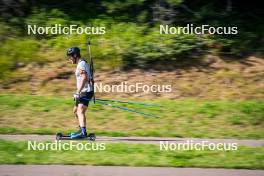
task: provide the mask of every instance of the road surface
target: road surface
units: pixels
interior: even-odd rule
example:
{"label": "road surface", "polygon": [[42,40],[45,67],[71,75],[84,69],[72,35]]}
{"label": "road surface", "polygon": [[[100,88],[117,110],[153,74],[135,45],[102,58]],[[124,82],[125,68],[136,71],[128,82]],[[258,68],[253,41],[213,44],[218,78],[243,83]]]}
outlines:
{"label": "road surface", "polygon": [[81,166],[77,165],[73,166],[67,165],[69,166],[61,165],[0,165],[0,176],[264,176],[264,170],[256,170],[234,169],[212,169],[190,168],[176,168],[154,167],[131,167],[109,166]]}

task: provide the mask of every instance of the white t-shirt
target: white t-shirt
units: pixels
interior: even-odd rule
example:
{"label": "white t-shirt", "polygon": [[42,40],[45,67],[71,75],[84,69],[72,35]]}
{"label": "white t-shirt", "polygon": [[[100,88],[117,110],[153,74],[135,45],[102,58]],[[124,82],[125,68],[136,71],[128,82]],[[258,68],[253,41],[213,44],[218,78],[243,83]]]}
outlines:
{"label": "white t-shirt", "polygon": [[[81,81],[81,70],[85,70],[86,73],[88,78],[89,78],[91,81],[92,77],[89,65],[85,60],[81,59],[80,59],[77,65],[75,73],[76,77],[77,89],[80,87]],[[88,80],[85,84],[85,85],[81,91],[82,92],[89,92],[93,91],[93,88],[89,81]]]}

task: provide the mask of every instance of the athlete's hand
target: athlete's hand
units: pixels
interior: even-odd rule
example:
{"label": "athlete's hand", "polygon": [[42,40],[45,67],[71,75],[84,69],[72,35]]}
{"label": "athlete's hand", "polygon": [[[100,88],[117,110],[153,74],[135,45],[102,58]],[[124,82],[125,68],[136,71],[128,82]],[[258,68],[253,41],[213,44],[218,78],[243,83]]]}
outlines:
{"label": "athlete's hand", "polygon": [[79,99],[80,98],[80,94],[79,93],[75,93],[73,96],[74,100],[75,101]]}

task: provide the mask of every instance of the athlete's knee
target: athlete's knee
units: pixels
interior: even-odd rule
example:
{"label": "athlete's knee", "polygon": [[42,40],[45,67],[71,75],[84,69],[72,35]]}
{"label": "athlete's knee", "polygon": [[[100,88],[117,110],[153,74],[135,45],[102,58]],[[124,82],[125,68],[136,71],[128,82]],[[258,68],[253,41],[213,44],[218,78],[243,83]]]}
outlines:
{"label": "athlete's knee", "polygon": [[77,112],[78,115],[83,115],[85,112],[85,108],[81,106],[82,107],[78,107]]}

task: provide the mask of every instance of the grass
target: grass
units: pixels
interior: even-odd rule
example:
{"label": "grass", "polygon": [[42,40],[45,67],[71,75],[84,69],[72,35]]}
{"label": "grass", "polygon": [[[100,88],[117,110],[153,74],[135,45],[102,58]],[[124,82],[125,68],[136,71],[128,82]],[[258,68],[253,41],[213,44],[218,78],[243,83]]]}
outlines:
{"label": "grass", "polygon": [[68,150],[54,151],[48,150],[36,151],[28,150],[28,143],[23,141],[17,142],[0,140],[0,152],[1,156],[0,160],[0,164],[50,164],[83,165],[96,165],[119,166],[144,166],[167,167],[187,167],[220,168],[259,169],[264,169],[264,147],[251,148],[247,147],[240,147],[235,151],[193,151],[195,150],[187,151],[160,151],[158,145],[150,144],[136,144],[114,143],[105,143],[106,149],[103,151],[88,151]]}
{"label": "grass", "polygon": [[[249,100],[241,101],[212,101],[185,99],[186,100],[163,100],[161,99],[150,102],[153,103],[162,104],[164,107],[159,108],[155,107],[125,106],[128,107],[157,115],[161,118],[156,118],[146,117],[120,110],[96,104],[91,104],[87,114],[87,119],[88,130],[95,131],[98,135],[121,136],[159,136],[182,137],[217,138],[244,138],[259,139],[264,138],[264,101],[258,101]],[[35,133],[40,134],[53,134],[57,132],[69,132],[76,129],[77,122],[72,113],[73,100],[61,97],[56,97],[10,94],[2,94],[0,97],[0,133],[25,134]]]}

